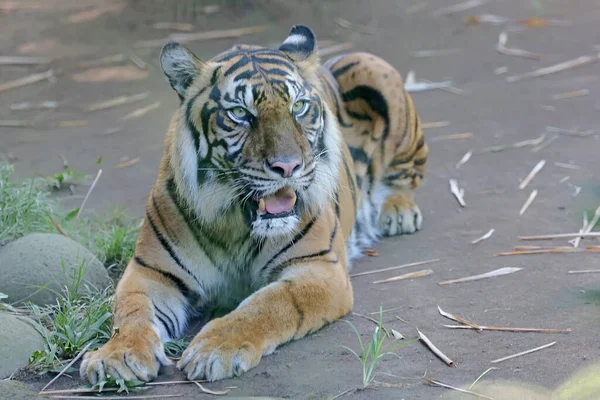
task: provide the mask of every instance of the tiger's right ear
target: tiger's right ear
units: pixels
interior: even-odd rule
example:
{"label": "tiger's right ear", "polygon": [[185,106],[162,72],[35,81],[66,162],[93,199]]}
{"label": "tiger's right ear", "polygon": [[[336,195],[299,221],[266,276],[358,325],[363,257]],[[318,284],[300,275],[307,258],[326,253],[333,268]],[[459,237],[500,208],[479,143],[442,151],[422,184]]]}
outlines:
{"label": "tiger's right ear", "polygon": [[181,100],[184,98],[186,89],[192,84],[202,68],[203,64],[193,53],[183,46],[175,42],[170,42],[163,47],[160,56],[160,63],[163,71],[172,87],[177,93]]}

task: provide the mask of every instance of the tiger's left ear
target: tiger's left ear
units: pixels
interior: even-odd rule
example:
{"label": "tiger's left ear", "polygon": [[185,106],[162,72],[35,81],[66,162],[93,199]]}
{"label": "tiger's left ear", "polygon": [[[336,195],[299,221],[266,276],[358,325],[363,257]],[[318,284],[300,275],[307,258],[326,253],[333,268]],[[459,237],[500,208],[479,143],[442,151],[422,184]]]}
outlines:
{"label": "tiger's left ear", "polygon": [[317,42],[313,31],[308,27],[304,25],[295,25],[292,28],[288,36],[278,49],[290,58],[302,69],[309,69],[316,68],[319,62]]}
{"label": "tiger's left ear", "polygon": [[173,89],[177,92],[178,96],[183,100],[187,88],[194,82],[204,65],[193,53],[183,46],[174,42],[170,42],[164,46],[161,52],[160,59],[161,67]]}

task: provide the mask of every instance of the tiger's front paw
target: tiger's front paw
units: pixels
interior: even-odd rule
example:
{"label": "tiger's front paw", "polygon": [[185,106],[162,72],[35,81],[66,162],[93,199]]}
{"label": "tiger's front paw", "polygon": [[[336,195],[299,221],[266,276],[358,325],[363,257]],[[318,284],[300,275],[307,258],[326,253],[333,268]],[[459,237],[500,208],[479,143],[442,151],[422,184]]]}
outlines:
{"label": "tiger's front paw", "polygon": [[161,365],[168,365],[172,362],[166,357],[162,343],[156,334],[152,329],[132,334],[118,333],[100,349],[86,354],[80,368],[80,376],[94,385],[105,380],[108,374],[115,379],[150,381],[156,377]]}
{"label": "tiger's front paw", "polygon": [[243,333],[243,329],[238,321],[231,321],[224,317],[212,321],[203,328],[190,344],[183,354],[181,359],[177,365],[183,372],[189,380],[202,379],[213,381],[240,375],[257,365],[261,358],[262,354],[254,340],[250,339],[249,335]]}
{"label": "tiger's front paw", "polygon": [[384,236],[392,236],[404,234],[411,234],[421,229],[423,218],[419,208],[412,198],[412,194],[404,193],[392,195],[388,197],[383,204],[379,219],[379,226]]}

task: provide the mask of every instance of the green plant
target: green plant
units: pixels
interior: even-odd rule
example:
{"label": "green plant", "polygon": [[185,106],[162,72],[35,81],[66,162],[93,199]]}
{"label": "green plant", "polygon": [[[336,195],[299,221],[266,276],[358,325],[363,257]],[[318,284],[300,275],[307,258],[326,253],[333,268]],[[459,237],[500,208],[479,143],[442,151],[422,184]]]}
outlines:
{"label": "green plant", "polygon": [[58,293],[56,304],[41,307],[31,303],[26,306],[35,318],[34,327],[40,332],[45,342],[45,350],[34,353],[30,359],[30,364],[41,372],[54,371],[62,365],[61,360],[73,358],[86,346],[91,343],[90,348],[97,348],[111,338],[112,298],[114,288],[110,287],[100,290],[82,284],[84,263],[81,268],[74,270],[71,283],[64,286],[62,292]]}
{"label": "green plant", "polygon": [[54,229],[50,223],[48,216],[54,214],[54,209],[57,205],[49,196],[48,191],[44,189],[43,180],[39,179],[32,179],[28,182],[20,183],[16,183],[12,177],[14,171],[12,165],[4,164],[0,164],[0,242],[20,237],[28,233],[35,232],[48,232]]}
{"label": "green plant", "polygon": [[74,172],[73,168],[68,168],[63,171],[47,177],[46,180],[49,186],[58,190],[66,186],[73,184],[78,184],[84,181],[86,177],[84,174],[80,173]]}
{"label": "green plant", "polygon": [[[350,348],[346,346],[342,346],[353,354],[357,358],[361,365],[362,369],[363,389],[371,384],[375,376],[375,370],[378,363],[382,358],[388,355],[393,355],[397,357],[399,356],[393,352],[414,342],[416,339],[401,342],[390,345],[386,345],[387,332],[383,326],[382,320],[383,312],[381,306],[380,308],[378,324],[373,332],[370,343],[365,347],[358,329],[349,321],[345,321],[353,328],[357,336],[360,347],[360,355]],[[395,343],[400,340],[394,340]]]}
{"label": "green plant", "polygon": [[176,339],[178,340],[171,341],[164,344],[165,353],[169,356],[176,357],[180,356],[183,352],[189,345],[189,341],[185,339]]}
{"label": "green plant", "polygon": [[115,388],[118,393],[127,392],[125,393],[136,392],[146,389],[141,387],[145,382],[138,380],[133,380],[129,381],[122,379],[117,379],[113,378],[109,373],[104,380],[91,387],[91,389],[98,389],[98,392],[102,392],[106,388]]}

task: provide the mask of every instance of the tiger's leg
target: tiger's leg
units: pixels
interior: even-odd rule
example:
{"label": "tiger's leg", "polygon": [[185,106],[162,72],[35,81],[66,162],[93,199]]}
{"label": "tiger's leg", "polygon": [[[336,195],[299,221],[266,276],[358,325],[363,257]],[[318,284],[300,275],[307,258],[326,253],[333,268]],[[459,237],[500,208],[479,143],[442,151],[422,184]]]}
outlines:
{"label": "tiger's leg", "polygon": [[224,317],[212,320],[198,334],[183,354],[178,366],[184,373],[188,379],[207,379],[211,381],[239,375],[257,365],[263,355],[271,354],[278,346],[291,340],[298,339],[347,314],[352,308],[352,290],[345,264],[325,261],[315,261],[291,266],[283,270],[278,280],[264,287],[247,298],[233,311]]}
{"label": "tiger's leg", "polygon": [[105,380],[108,375],[116,379],[149,381],[155,378],[161,365],[171,364],[164,351],[163,343],[178,337],[183,333],[187,320],[186,312],[187,301],[183,293],[177,286],[177,278],[172,279],[155,270],[139,257],[135,257],[128,266],[116,289],[113,323],[113,336],[106,344],[96,351],[87,353],[80,367],[81,376],[88,379],[92,385]]}
{"label": "tiger's leg", "polygon": [[[419,118],[416,113],[413,106],[410,113],[406,113],[409,119],[406,120],[406,131],[412,133],[410,136],[411,140],[407,143],[401,143],[395,150],[390,162],[385,168],[381,181],[391,192],[382,204],[379,216],[379,226],[384,236],[391,236],[403,234],[411,234],[421,229],[423,218],[421,212],[414,199],[413,190],[419,187],[426,167],[428,152],[428,147],[425,141],[420,125]],[[407,93],[405,108],[412,105],[412,100]]]}

